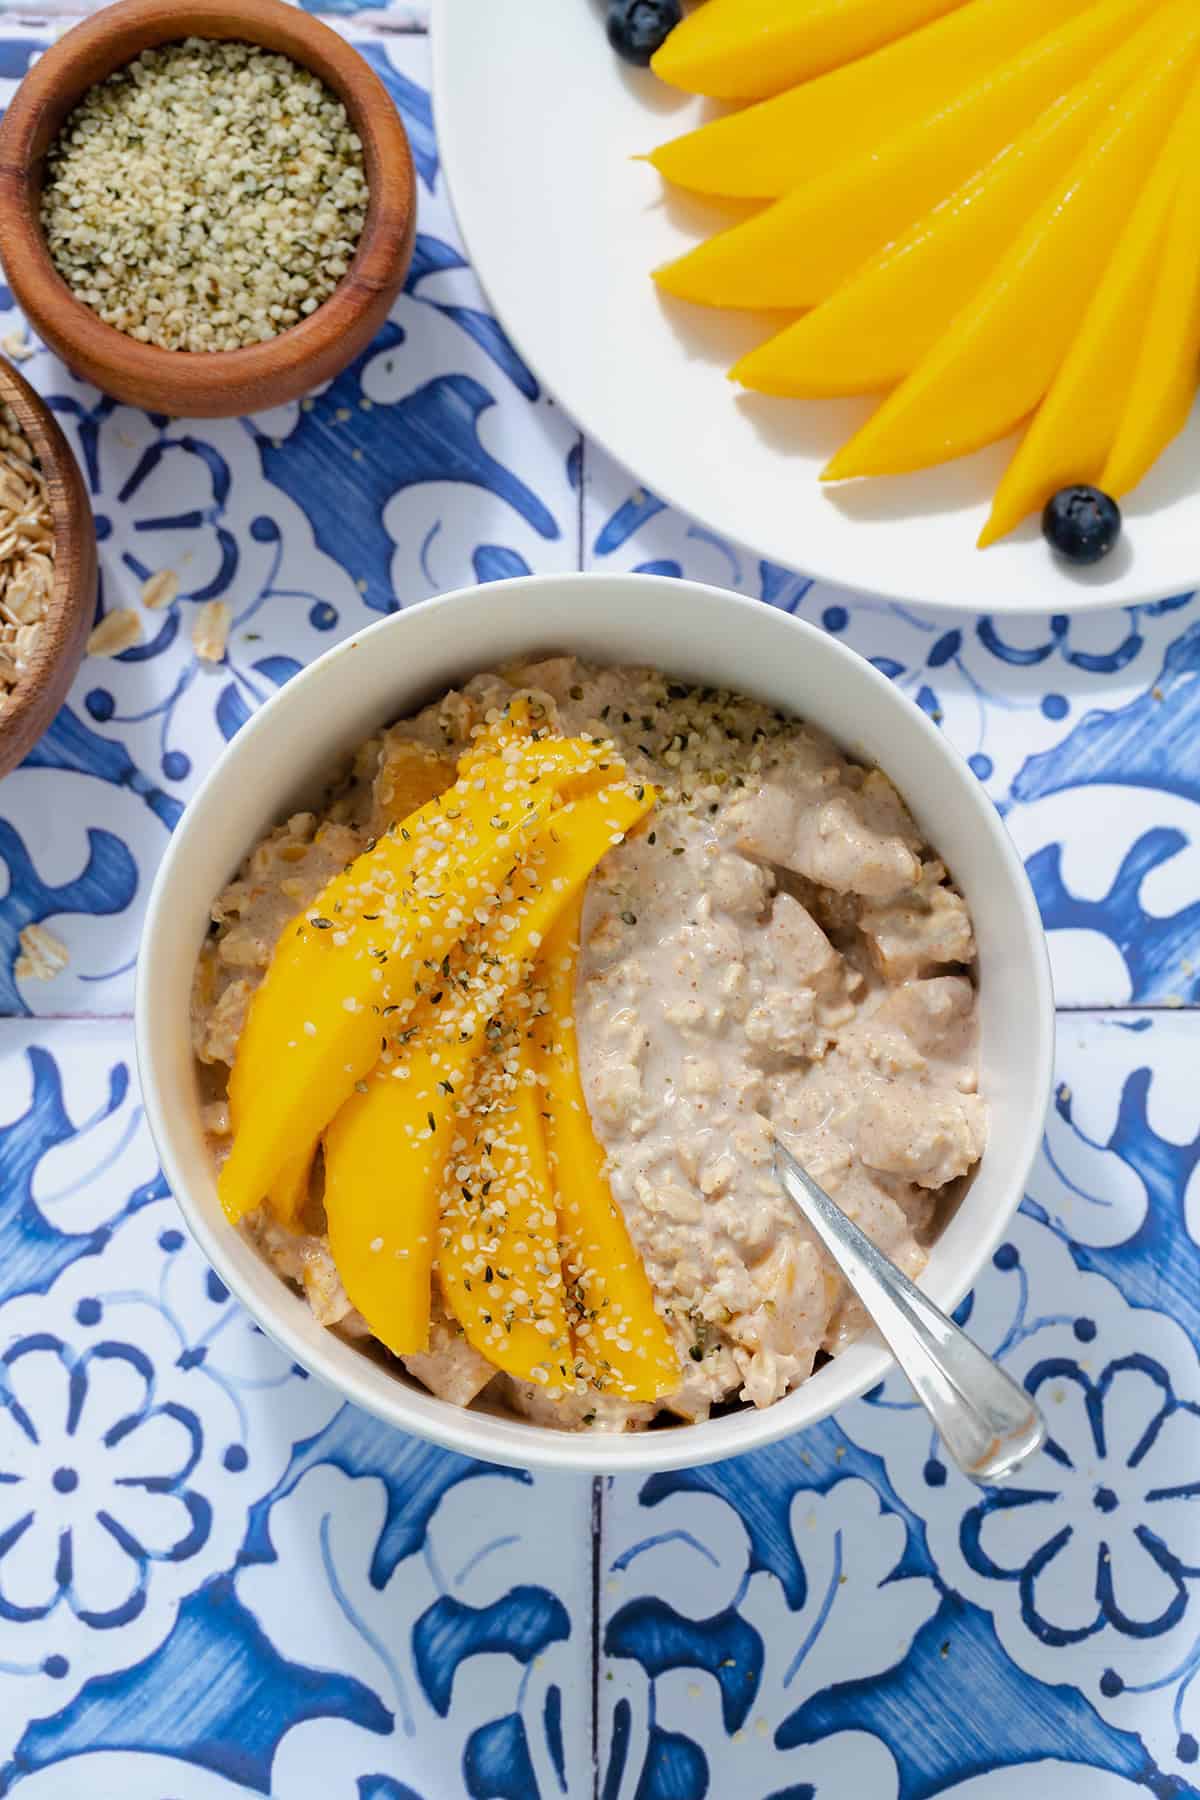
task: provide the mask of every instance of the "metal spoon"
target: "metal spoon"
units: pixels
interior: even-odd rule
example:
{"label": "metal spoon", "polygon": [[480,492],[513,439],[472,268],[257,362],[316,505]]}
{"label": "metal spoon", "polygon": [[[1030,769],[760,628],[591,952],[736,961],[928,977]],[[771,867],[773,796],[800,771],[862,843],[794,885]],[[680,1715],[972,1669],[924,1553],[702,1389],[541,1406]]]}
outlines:
{"label": "metal spoon", "polygon": [[788,1195],[823,1241],[904,1371],[957,1467],[973,1481],[987,1486],[1010,1478],[1042,1446],[1047,1432],[1042,1414],[1027,1392],[1014,1381],[884,1255],[811,1176],[780,1141],[775,1144],[776,1173]]}

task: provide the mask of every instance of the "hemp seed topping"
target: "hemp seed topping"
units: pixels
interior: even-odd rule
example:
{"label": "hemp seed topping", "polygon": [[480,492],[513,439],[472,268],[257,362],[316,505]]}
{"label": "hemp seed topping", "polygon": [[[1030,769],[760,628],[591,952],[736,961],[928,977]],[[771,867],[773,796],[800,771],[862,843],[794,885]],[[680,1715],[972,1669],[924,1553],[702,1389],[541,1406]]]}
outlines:
{"label": "hemp seed topping", "polygon": [[362,146],[342,104],[317,75],[283,55],[240,42],[190,38],[143,53],[87,92],[68,118],[49,153],[40,215],[50,254],[73,293],[104,320],[139,341],[170,349],[214,352],[264,342],[316,310],[347,272],[365,223],[368,197]]}

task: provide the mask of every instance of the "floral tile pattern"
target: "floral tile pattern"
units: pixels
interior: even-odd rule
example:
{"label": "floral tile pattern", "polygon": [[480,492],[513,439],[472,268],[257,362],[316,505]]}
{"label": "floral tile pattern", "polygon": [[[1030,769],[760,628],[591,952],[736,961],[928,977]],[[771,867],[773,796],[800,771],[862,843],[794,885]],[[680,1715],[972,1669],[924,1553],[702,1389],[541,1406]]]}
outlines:
{"label": "floral tile pattern", "polygon": [[[55,407],[89,479],[101,542],[101,609],[138,612],[142,642],[115,659],[89,658],[58,721],[0,794],[0,1788],[34,1800],[225,1800],[263,1794],[286,1800],[839,1800],[1200,1798],[1200,1110],[1195,1081],[1200,993],[1200,765],[1196,757],[1200,615],[1192,597],[1089,617],[998,621],[878,604],[760,561],[665,508],[562,417],[488,311],[458,241],[438,163],[421,5],[323,4],[374,63],[404,114],[420,171],[420,236],[409,287],[371,350],[307,402],[250,420],[186,424],[119,407],[78,382],[30,337],[0,284],[0,336]],[[562,1482],[483,1466],[388,1432],[316,1385],[254,1328],[186,1238],[147,1137],[131,1061],[131,978],[146,893],[169,833],[211,760],[273,687],[371,617],[465,582],[578,567],[664,570],[736,588],[815,623],[870,657],[943,726],[1002,812],[1032,875],[1050,937],[1060,1005],[1059,1085],[1026,1204],[962,1316],[1044,1402],[1053,1435],[1018,1486],[980,1494],[946,1466],[902,1383],[894,1379],[810,1434],[740,1462],[642,1481]],[[0,9],[0,102],[70,13]],[[16,975],[20,933],[33,923],[63,940],[68,963],[51,981]],[[194,652],[197,608],[225,599],[233,622],[219,663]],[[158,610],[142,604],[146,584],[169,570],[176,593]]]}
{"label": "floral tile pattern", "polygon": [[129,1782],[168,1783],[172,1795],[301,1794],[380,1796],[496,1793],[495,1770],[519,1776],[523,1793],[590,1790],[590,1559],[591,1483],[532,1480],[421,1445],[367,1419],[288,1361],[244,1315],[186,1237],[158,1171],[131,1074],[131,1031],[127,1021],[37,1023],[0,1021],[0,1314],[0,1793],[134,1792]]}
{"label": "floral tile pattern", "polygon": [[[1195,1170],[1200,1163],[1200,1104],[1187,1074],[1195,1056],[1195,1024],[1189,1017],[1118,1014],[1063,1019],[1056,1100],[1023,1212],[961,1317],[1044,1404],[1051,1433],[1046,1449],[1015,1485],[982,1494],[947,1464],[904,1383],[896,1377],[804,1438],[725,1467],[609,1484],[604,1507],[601,1559],[605,1795],[728,1792],[905,1800],[921,1794],[1018,1795],[1025,1766],[1064,1755],[1165,1796],[1195,1794],[1200,1765],[1200,1321]],[[1072,1793],[1064,1771],[1035,1792]]]}

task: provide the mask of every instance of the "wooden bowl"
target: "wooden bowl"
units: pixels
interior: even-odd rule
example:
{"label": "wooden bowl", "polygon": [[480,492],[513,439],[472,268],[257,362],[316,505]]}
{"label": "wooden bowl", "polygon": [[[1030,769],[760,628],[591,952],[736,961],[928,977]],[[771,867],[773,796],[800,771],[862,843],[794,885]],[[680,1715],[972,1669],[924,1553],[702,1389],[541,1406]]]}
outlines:
{"label": "wooden bowl", "polygon": [[[72,369],[112,396],[151,411],[182,417],[220,417],[253,413],[295,399],[337,373],[365,348],[383,323],[408,271],[416,225],[415,180],[406,132],[384,86],[358,53],[320,21],[280,0],[241,0],[241,4],[197,3],[193,0],[121,0],[68,31],[25,75],[0,124],[0,211],[5,274],[18,302],[40,336]],[[51,261],[39,222],[45,156],[70,112],[88,89],[146,49],[190,36],[240,40],[282,53],[316,73],[343,102],[363,147],[369,193],[366,223],[351,266],[334,291],[310,316],[261,345],[203,353],[169,350],[142,343],[106,323],[74,295]]]}
{"label": "wooden bowl", "polygon": [[15,699],[0,716],[0,777],[17,765],[47,728],[63,701],[82,659],[95,611],[98,578],[96,540],[87,488],[62,431],[44,401],[9,363],[0,357],[0,400],[9,404],[38,459],[47,484],[53,518],[55,542],[54,574],[48,608],[30,668],[15,691]]}

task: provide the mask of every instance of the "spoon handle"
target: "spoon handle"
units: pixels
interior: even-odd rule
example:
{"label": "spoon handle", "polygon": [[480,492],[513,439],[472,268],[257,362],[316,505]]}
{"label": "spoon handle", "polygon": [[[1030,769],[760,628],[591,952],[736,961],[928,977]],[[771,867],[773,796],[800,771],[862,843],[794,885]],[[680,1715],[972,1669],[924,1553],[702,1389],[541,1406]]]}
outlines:
{"label": "spoon handle", "polygon": [[948,1454],[965,1475],[983,1485],[1006,1480],[1042,1446],[1046,1431],[1041,1412],[1026,1391],[1014,1381],[884,1255],[780,1142],[776,1142],[776,1168],[785,1190],[821,1238],[892,1351],[940,1435]]}

